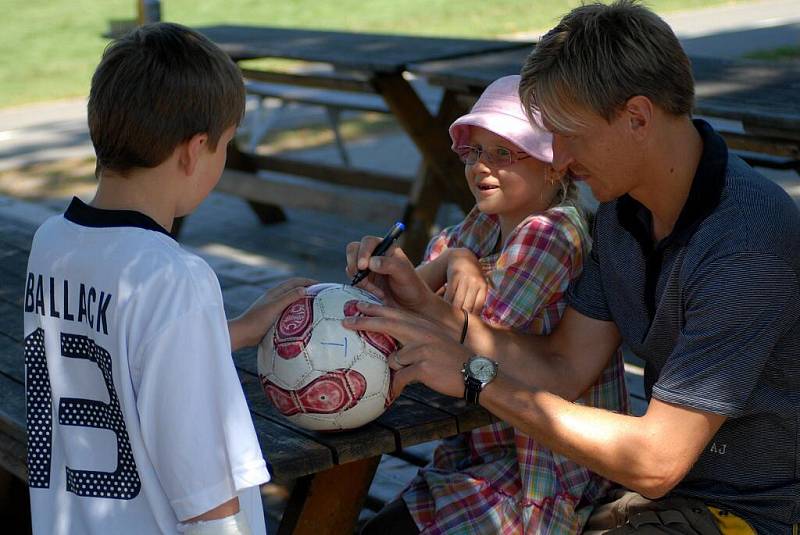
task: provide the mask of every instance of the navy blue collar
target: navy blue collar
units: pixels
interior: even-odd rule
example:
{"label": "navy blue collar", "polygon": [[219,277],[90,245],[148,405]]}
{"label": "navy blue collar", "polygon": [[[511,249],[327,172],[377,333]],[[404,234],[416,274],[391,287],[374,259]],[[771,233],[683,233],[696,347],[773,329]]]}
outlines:
{"label": "navy blue collar", "polygon": [[[694,119],[693,123],[701,137],[703,144],[703,149],[687,200],[669,236],[660,241],[658,245],[660,250],[672,243],[683,245],[687,243],[698,227],[718,206],[724,186],[728,157],[728,150],[724,141],[705,120]],[[645,206],[626,194],[617,200],[616,207],[619,222],[642,246],[644,251],[650,252],[654,249],[652,234],[652,214]]]}
{"label": "navy blue collar", "polygon": [[64,215],[66,219],[78,225],[97,228],[116,227],[133,227],[162,233],[174,239],[171,234],[154,220],[141,212],[129,210],[111,210],[96,208],[85,203],[74,196]]}

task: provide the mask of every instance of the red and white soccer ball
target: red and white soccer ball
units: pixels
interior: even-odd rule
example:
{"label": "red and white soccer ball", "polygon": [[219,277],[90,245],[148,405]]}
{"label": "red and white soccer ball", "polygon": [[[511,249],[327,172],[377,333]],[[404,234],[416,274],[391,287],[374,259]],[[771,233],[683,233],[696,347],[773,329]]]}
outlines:
{"label": "red and white soccer ball", "polygon": [[369,422],[381,415],[391,402],[391,373],[386,359],[399,347],[394,339],[379,333],[347,330],[340,324],[343,318],[360,314],[356,308],[357,301],[381,302],[374,295],[358,288],[340,284],[318,284],[307,288],[307,295],[288,306],[283,312],[273,328],[267,332],[258,349],[258,373],[265,393],[277,410],[294,423],[306,429],[331,431],[356,428]]}

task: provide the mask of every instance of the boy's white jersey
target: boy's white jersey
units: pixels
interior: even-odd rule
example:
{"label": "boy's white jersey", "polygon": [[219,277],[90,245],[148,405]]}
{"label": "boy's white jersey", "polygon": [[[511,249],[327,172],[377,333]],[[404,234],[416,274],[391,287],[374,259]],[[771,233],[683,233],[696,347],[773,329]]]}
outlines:
{"label": "boy's white jersey", "polygon": [[206,512],[238,495],[254,533],[266,533],[258,485],[270,479],[231,356],[230,342],[218,279],[202,259],[182,249],[155,221],[137,212],[99,210],[74,199],[64,216],[52,217],[41,226],[33,240],[26,280],[24,314],[29,480],[34,534],[126,534],[177,533],[177,523]]}

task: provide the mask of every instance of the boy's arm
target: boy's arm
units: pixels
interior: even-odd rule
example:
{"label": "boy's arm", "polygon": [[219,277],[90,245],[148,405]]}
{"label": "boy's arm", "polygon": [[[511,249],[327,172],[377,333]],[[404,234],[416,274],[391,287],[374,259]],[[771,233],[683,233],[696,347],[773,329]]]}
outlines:
{"label": "boy's arm", "polygon": [[186,524],[204,521],[216,520],[237,514],[240,509],[238,497],[235,497],[230,500],[202,514],[184,521]]}
{"label": "boy's arm", "polygon": [[187,535],[253,535],[246,516],[240,511],[238,496],[209,511],[179,524],[178,531]]}
{"label": "boy's arm", "polygon": [[234,352],[240,349],[257,345],[269,329],[273,325],[285,308],[305,295],[305,287],[314,283],[312,279],[298,278],[292,278],[272,288],[250,306],[243,314],[236,318],[228,321],[228,327],[231,343],[231,348]]}

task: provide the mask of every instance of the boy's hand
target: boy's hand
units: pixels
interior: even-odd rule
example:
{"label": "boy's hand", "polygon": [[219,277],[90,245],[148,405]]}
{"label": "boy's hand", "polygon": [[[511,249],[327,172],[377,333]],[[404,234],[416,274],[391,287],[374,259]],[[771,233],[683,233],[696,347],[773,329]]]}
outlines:
{"label": "boy's hand", "polygon": [[305,278],[291,278],[270,289],[258,299],[240,316],[228,322],[231,344],[233,351],[246,347],[257,345],[287,306],[305,295],[305,287],[317,283],[313,280]]}
{"label": "boy's hand", "polygon": [[476,255],[466,248],[454,248],[448,250],[447,267],[447,285],[443,298],[455,308],[464,309],[475,314],[480,314],[487,296],[488,284],[484,276]]}

